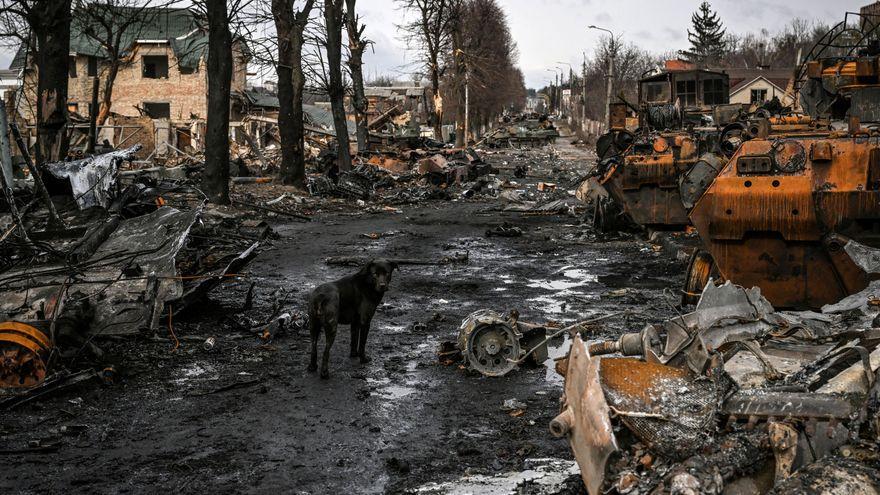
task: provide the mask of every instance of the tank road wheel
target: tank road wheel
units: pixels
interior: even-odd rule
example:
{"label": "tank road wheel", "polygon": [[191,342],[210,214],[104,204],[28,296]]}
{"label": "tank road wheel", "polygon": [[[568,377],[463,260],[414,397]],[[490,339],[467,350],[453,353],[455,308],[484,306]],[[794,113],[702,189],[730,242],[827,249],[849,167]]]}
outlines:
{"label": "tank road wheel", "polygon": [[685,282],[684,293],[682,297],[682,305],[695,305],[699,300],[702,292],[711,277],[718,278],[717,268],[711,254],[706,251],[698,248],[691,256],[688,265]]}
{"label": "tank road wheel", "polygon": [[505,319],[499,314],[490,310],[480,310],[466,317],[459,330],[458,347],[462,351],[465,361],[469,368],[487,376],[501,376],[516,368],[517,362],[525,353],[520,343],[521,336],[515,325]]}

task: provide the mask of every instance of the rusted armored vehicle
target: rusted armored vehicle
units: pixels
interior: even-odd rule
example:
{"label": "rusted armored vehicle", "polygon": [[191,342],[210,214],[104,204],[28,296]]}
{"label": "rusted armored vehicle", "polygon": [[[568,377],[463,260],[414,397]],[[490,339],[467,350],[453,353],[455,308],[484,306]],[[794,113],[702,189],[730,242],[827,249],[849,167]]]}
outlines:
{"label": "rusted armored vehicle", "polygon": [[700,161],[703,169],[719,171],[723,156],[718,150],[718,131],[712,117],[714,106],[727,104],[729,100],[729,79],[726,73],[703,70],[668,71],[642,79],[639,84],[639,129],[633,133],[624,129],[625,108],[618,104],[612,114],[612,131],[601,137],[597,144],[599,183],[604,187],[613,203],[598,204],[595,218],[597,227],[604,230],[612,228],[612,217],[620,212],[638,225],[654,229],[681,229],[689,223],[687,207],[683,204],[679,191],[681,177]]}
{"label": "rusted armored vehicle", "polygon": [[528,114],[517,117],[510,122],[506,122],[487,137],[486,142],[490,147],[499,147],[522,148],[538,147],[553,143],[560,134],[552,121],[545,115]]}
{"label": "rusted armored vehicle", "polygon": [[773,306],[788,308],[819,308],[865,288],[878,269],[865,246],[880,247],[880,56],[873,27],[854,36],[852,27],[842,23],[826,34],[799,70],[796,87],[807,115],[759,120],[755,137],[742,143],[690,212],[690,219],[698,231],[705,251],[695,254],[690,263],[685,290],[687,300],[694,301],[711,274],[744,286],[759,286]]}

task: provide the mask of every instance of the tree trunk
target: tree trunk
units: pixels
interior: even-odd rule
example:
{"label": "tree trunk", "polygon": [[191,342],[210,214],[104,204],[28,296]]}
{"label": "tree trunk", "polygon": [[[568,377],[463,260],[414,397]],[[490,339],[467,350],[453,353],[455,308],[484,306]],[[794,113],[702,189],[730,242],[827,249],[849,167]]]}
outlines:
{"label": "tree trunk", "polygon": [[356,133],[358,153],[367,151],[369,137],[367,115],[368,103],[365,96],[363,76],[363,54],[368,42],[363,39],[363,27],[358,25],[358,17],[355,10],[356,0],[346,0],[347,10],[346,18],[349,41],[349,55],[348,64],[352,80],[352,105],[354,112],[357,129]]}
{"label": "tree trunk", "polygon": [[291,120],[290,124],[293,143],[291,147],[293,154],[293,180],[302,183],[305,189],[305,164],[303,96],[306,80],[302,62],[302,50],[305,43],[304,32],[312,6],[313,0],[309,0],[297,17],[297,27],[293,30],[292,41],[292,97]]}
{"label": "tree trunk", "polygon": [[[463,50],[462,34],[460,28],[460,24],[456,22],[451,36],[452,42],[452,51],[454,55],[454,83],[456,103],[455,138],[455,147],[462,148],[466,146],[465,137],[465,110],[467,102],[465,96],[466,72],[467,67]],[[460,11],[456,16],[461,16]]]}
{"label": "tree trunk", "polygon": [[347,122],[344,104],[345,90],[342,77],[341,58],[341,34],[343,15],[342,0],[324,0],[324,6],[325,24],[327,37],[326,46],[329,76],[328,95],[330,100],[338,146],[338,166],[340,171],[346,171],[351,169],[351,160]]}
{"label": "tree trunk", "polygon": [[28,19],[29,24],[37,40],[36,62],[38,73],[36,114],[37,120],[37,143],[35,153],[37,167],[47,162],[58,161],[66,157],[69,137],[67,133],[68,111],[67,112],[69,46],[71,14],[71,0],[44,0],[34,3]]}
{"label": "tree trunk", "polygon": [[110,66],[105,77],[103,94],[101,99],[100,108],[97,119],[97,123],[99,126],[104,124],[109,116],[112,103],[113,90],[116,77],[117,77],[120,64],[118,57],[111,57]]}
{"label": "tree trunk", "polygon": [[222,204],[229,204],[229,122],[232,69],[232,43],[225,0],[206,0],[209,33],[207,66],[208,76],[208,103],[205,139],[205,165],[201,185],[203,191],[211,202]]}
{"label": "tree trunk", "polygon": [[302,49],[304,42],[303,32],[313,5],[313,0],[308,0],[301,11],[295,15],[293,9],[295,0],[272,0],[272,9],[278,40],[278,65],[276,70],[278,78],[278,95],[280,107],[278,120],[281,148],[280,178],[282,183],[305,189],[304,129],[303,122],[302,97],[305,80],[302,68]]}
{"label": "tree trunk", "polygon": [[439,140],[442,139],[442,98],[440,94],[440,77],[436,58],[431,69],[431,77],[433,105],[434,114],[432,123],[435,134],[435,138]]}

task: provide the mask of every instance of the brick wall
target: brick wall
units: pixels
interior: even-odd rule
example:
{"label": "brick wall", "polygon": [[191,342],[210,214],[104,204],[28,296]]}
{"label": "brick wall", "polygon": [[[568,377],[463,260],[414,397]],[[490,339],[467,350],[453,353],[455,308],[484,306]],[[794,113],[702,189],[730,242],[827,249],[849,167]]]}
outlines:
{"label": "brick wall", "polygon": [[[165,44],[138,45],[131,62],[120,68],[114,84],[111,112],[126,116],[139,116],[138,107],[143,108],[143,102],[169,103],[171,120],[189,122],[193,117],[205,120],[207,111],[207,71],[205,58],[201,60],[198,69],[189,74],[181,73],[175,56],[170,46]],[[88,116],[88,107],[91,100],[92,84],[93,77],[88,77],[88,56],[76,56],[76,77],[68,80],[68,102],[78,104],[78,113],[83,116]],[[146,78],[142,76],[142,57],[150,55],[167,55],[169,60],[168,78]],[[233,91],[244,91],[246,83],[246,62],[237,46],[234,46],[232,87]],[[25,90],[30,101],[35,103],[36,71],[28,71],[25,80]],[[99,63],[97,72],[102,81],[99,90],[99,101],[103,94],[103,82],[107,69],[106,65]]]}
{"label": "brick wall", "polygon": [[[132,57],[132,61],[120,68],[114,84],[111,111],[124,116],[135,116],[140,115],[136,107],[143,108],[143,102],[170,103],[171,120],[190,120],[190,114],[203,119],[206,115],[206,72],[203,61],[198,69],[190,74],[182,74],[170,46],[163,44],[139,45]],[[78,78],[69,79],[68,94],[69,102],[78,102],[80,115],[88,115],[88,103],[91,98],[92,78],[86,76],[88,57],[76,56]],[[155,79],[142,77],[143,66],[142,57],[152,55],[168,55],[168,77]],[[99,64],[99,75],[103,82],[107,69],[106,64]]]}

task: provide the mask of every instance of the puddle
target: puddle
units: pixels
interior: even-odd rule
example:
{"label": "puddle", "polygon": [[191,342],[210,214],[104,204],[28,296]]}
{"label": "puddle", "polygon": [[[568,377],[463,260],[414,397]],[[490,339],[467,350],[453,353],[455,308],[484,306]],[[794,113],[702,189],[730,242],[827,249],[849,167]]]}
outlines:
{"label": "puddle", "polygon": [[533,288],[541,288],[549,290],[567,290],[581,286],[585,283],[579,281],[565,280],[552,280],[530,279],[527,286]]}
{"label": "puddle", "polygon": [[523,489],[527,487],[530,494],[550,494],[557,493],[564,488],[566,479],[579,473],[578,465],[573,461],[551,458],[544,459],[527,459],[523,464],[527,467],[525,471],[501,473],[493,476],[487,475],[474,475],[466,476],[450,482],[442,483],[429,483],[415,489],[414,493],[437,495],[443,494],[456,495],[503,495],[521,493]]}
{"label": "puddle", "polygon": [[[377,380],[368,378],[367,383],[378,387],[376,391],[377,395],[380,395],[382,398],[394,400],[409,396],[416,392],[416,388],[403,385],[391,384],[389,379],[385,379]],[[383,404],[383,409],[387,404]]]}
{"label": "puddle", "polygon": [[551,296],[541,296],[533,298],[527,299],[528,303],[532,303],[532,312],[539,314],[543,313],[560,314],[564,313],[562,306],[565,302],[564,300],[560,300]]}
{"label": "puddle", "polygon": [[555,359],[563,357],[568,353],[571,345],[571,341],[568,334],[563,334],[561,343],[557,338],[548,343],[548,359],[543,363],[546,369],[546,373],[545,378],[548,384],[559,387],[561,389],[564,385],[564,378],[556,372],[555,365]]}

